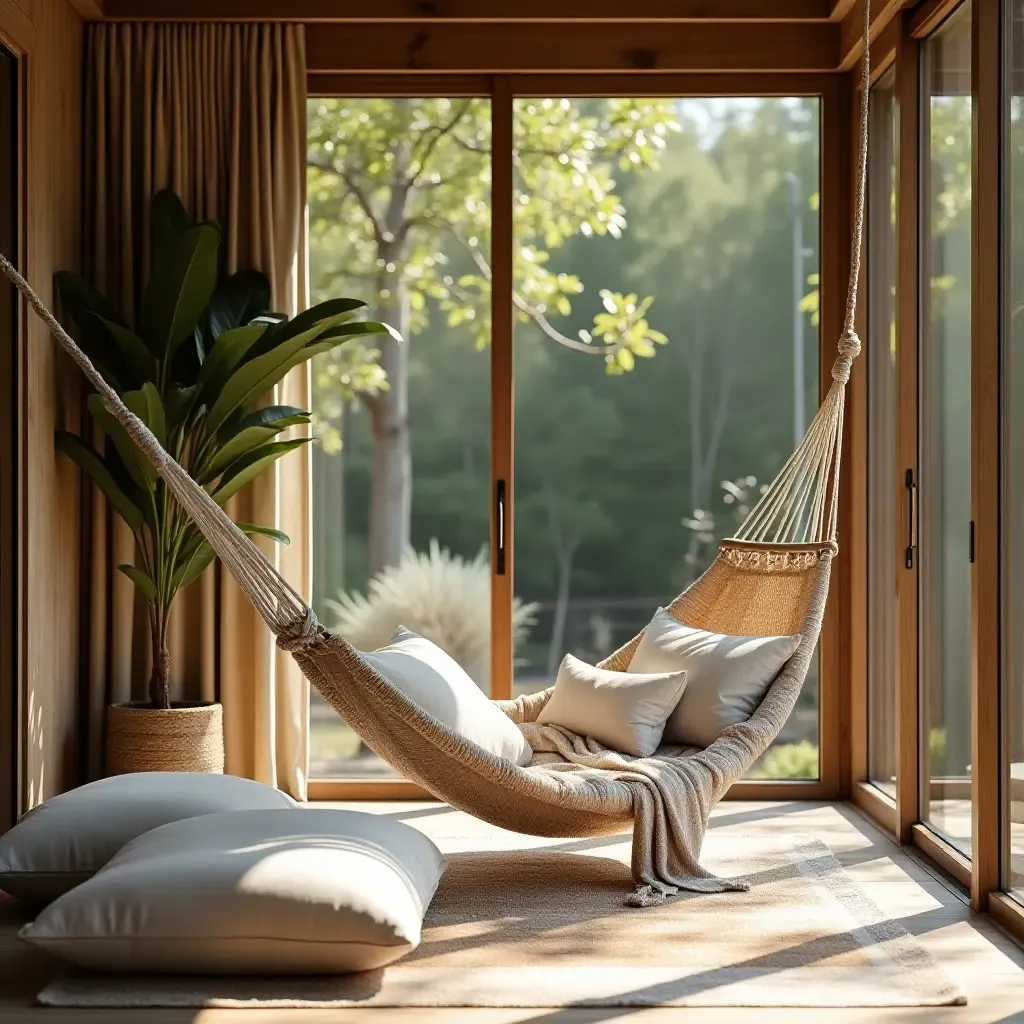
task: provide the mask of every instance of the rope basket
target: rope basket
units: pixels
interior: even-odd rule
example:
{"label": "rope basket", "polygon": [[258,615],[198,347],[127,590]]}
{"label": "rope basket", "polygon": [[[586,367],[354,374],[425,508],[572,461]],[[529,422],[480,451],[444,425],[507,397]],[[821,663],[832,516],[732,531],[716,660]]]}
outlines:
{"label": "rope basket", "polygon": [[223,733],[223,708],[219,703],[184,702],[173,704],[170,710],[157,710],[144,703],[113,704],[108,708],[107,723],[106,770],[108,775],[156,771],[223,773],[225,763]]}

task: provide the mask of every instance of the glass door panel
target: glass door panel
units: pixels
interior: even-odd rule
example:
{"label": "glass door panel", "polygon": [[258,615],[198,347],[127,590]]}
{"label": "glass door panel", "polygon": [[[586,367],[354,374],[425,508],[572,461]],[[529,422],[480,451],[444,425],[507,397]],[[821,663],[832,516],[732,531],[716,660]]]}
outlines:
{"label": "glass door panel", "polygon": [[872,89],[870,113],[871,142],[868,189],[867,275],[868,328],[865,348],[868,378],[868,622],[868,770],[870,780],[890,796],[896,798],[896,714],[897,636],[896,579],[897,511],[899,507],[897,452],[896,216],[897,125],[894,69],[890,69]]}
{"label": "glass door panel", "polygon": [[[681,591],[709,565],[720,539],[731,534],[802,435],[818,403],[818,270],[819,102],[816,98],[519,99],[515,105],[515,590],[519,601],[514,692],[532,692],[551,685],[566,651],[592,663],[611,653],[646,625],[656,608]],[[818,673],[815,661],[795,712],[776,745],[751,771],[756,777],[818,778]]]}
{"label": "glass door panel", "polygon": [[1004,252],[1003,395],[1003,448],[1002,471],[1003,505],[1003,647],[1004,823],[1003,888],[1024,899],[1024,115],[1024,4],[1019,0],[1006,3],[1004,24],[1009,42],[1005,114]]}
{"label": "glass door panel", "polygon": [[969,853],[971,832],[970,761],[971,698],[969,523],[971,486],[970,444],[971,440],[971,24],[970,3],[964,3],[923,46],[922,171],[922,304],[920,466],[921,633],[920,660],[922,818],[963,852]]}
{"label": "glass door panel", "polygon": [[[391,323],[406,341],[402,344],[377,336],[318,357],[313,364],[316,446],[314,452],[314,606],[318,615],[364,651],[382,646],[401,624],[433,640],[457,660],[484,691],[490,693],[490,387],[490,101],[483,99],[311,99],[308,103],[308,139],[311,295],[314,302],[341,295],[365,299],[371,317]],[[311,713],[311,777],[378,779],[396,776],[314,692]]]}

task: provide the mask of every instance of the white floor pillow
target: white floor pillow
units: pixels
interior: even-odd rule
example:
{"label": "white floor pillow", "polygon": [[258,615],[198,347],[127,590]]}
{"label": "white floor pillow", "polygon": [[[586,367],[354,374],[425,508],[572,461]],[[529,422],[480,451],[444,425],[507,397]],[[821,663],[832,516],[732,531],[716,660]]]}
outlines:
{"label": "white floor pillow", "polygon": [[185,818],[230,810],[269,809],[297,809],[294,799],[271,787],[239,777],[201,773],[151,772],[121,775],[103,779],[52,798],[24,815],[15,827],[0,838],[0,889],[18,898],[47,901],[56,898],[92,876],[128,842],[158,826]]}
{"label": "white floor pillow", "polygon": [[678,703],[686,685],[686,671],[649,674],[615,672],[591,666],[568,653],[561,663],[553,692],[538,718],[539,724],[559,725],[581,736],[589,737],[614,750],[640,757],[651,756],[659,746],[668,716]]}
{"label": "white floor pillow", "polygon": [[441,876],[444,862],[436,846],[419,831],[386,817],[352,811],[299,809],[292,811],[242,811],[190,819],[160,827],[130,843],[96,876],[54,902],[18,934],[24,941],[82,966],[114,972],[229,974],[297,974],[338,973],[376,969],[412,951],[419,943],[423,916]]}
{"label": "white floor pillow", "polygon": [[376,670],[423,710],[456,732],[494,755],[524,767],[532,758],[532,750],[517,726],[488,699],[460,665],[436,644],[403,627],[399,627],[385,647],[362,655]]}
{"label": "white floor pillow", "polygon": [[758,637],[713,633],[682,625],[666,609],[658,608],[629,664],[629,671],[646,673],[685,670],[687,674],[686,689],[666,725],[662,742],[705,748],[715,740],[727,726],[746,721],[756,710],[775,677],[800,643],[801,635]]}

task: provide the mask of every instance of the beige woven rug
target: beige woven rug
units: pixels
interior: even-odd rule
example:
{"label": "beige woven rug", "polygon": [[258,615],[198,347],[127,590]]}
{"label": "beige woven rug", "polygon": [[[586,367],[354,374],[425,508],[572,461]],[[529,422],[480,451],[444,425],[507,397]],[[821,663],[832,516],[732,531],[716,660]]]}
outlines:
{"label": "beige woven rug", "polygon": [[683,896],[651,909],[629,909],[622,902],[631,887],[628,836],[569,843],[520,837],[445,839],[448,868],[427,917],[422,945],[415,954],[379,973],[336,978],[71,977],[53,982],[38,997],[44,1005],[111,1007],[363,1007],[760,1006],[869,1007],[963,1004],[965,998],[916,939],[877,908],[820,841],[805,837],[742,837],[710,833],[701,861],[718,875],[745,877],[752,885],[750,892]]}

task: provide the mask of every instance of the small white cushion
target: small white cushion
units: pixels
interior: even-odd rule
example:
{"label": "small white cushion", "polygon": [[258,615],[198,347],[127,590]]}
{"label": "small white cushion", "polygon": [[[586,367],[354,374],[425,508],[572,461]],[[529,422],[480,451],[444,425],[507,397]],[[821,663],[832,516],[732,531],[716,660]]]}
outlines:
{"label": "small white cushion", "polygon": [[51,900],[81,883],[105,865],[126,843],[158,826],[181,819],[230,810],[297,808],[294,799],[271,787],[235,776],[201,773],[149,772],[119,775],[97,781],[54,797],[25,814],[17,825],[0,838],[0,888],[11,895],[29,900]]}
{"label": "small white cushion", "polygon": [[494,755],[524,766],[530,762],[533,752],[519,728],[487,698],[460,665],[436,644],[404,627],[399,627],[385,647],[362,655],[374,668],[424,711],[451,729]]}
{"label": "small white cushion", "polygon": [[417,830],[386,817],[349,810],[234,811],[165,825],[133,841],[91,879],[54,902],[18,934],[31,944],[84,967],[119,972],[227,974],[310,974],[373,970],[401,957],[419,945],[422,919],[443,871],[443,858],[433,843]]}
{"label": "small white cushion", "polygon": [[589,737],[614,750],[640,757],[651,756],[659,746],[667,718],[683,695],[687,680],[685,670],[650,674],[624,673],[595,668],[567,653],[560,666],[553,693],[538,717],[539,724],[558,725],[579,735]]}
{"label": "small white cushion", "polygon": [[630,672],[659,672],[686,670],[687,682],[685,692],[666,724],[663,742],[705,748],[728,726],[748,720],[756,710],[776,675],[793,654],[801,640],[801,635],[758,637],[712,633],[682,625],[666,609],[658,608],[629,664]]}

